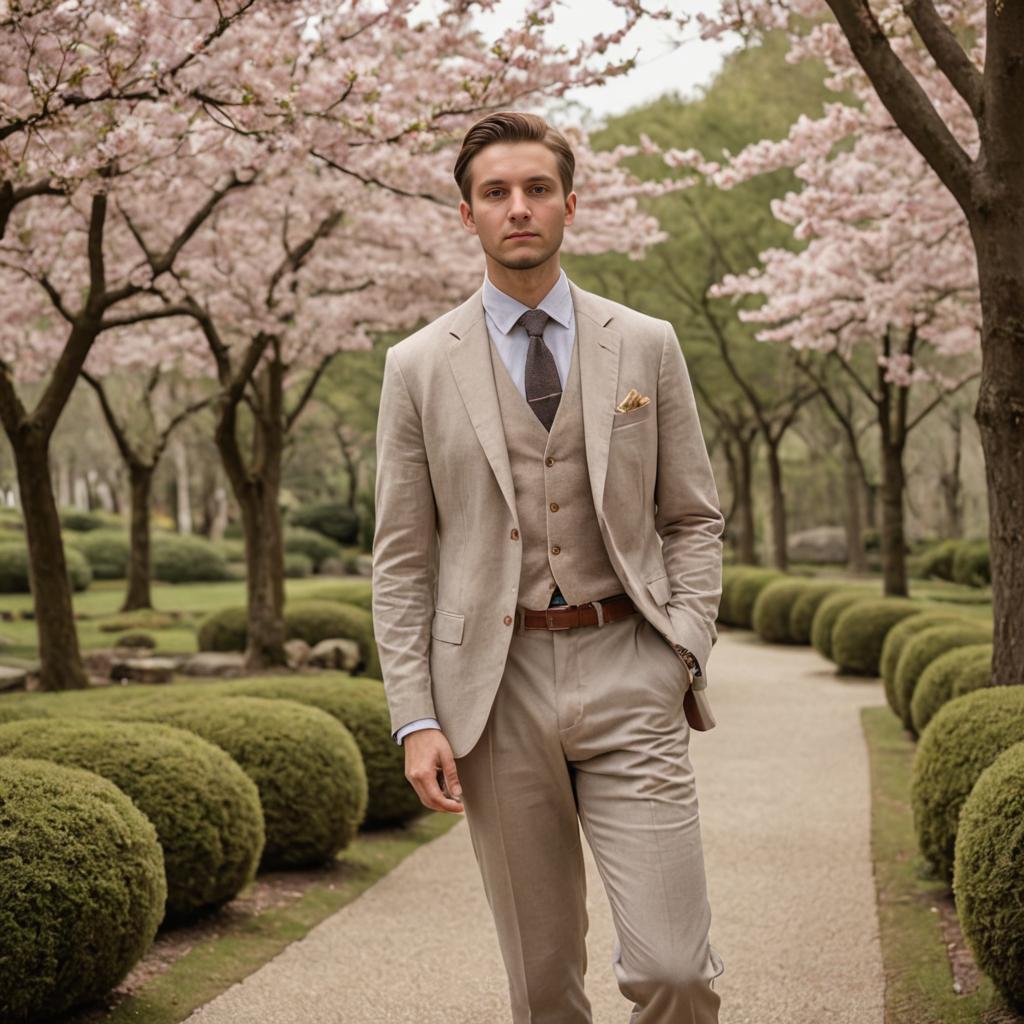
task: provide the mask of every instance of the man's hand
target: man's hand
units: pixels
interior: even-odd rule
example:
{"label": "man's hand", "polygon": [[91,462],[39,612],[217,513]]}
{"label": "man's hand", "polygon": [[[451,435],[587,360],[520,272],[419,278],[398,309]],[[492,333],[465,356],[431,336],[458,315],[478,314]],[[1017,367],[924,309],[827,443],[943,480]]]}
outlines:
{"label": "man's hand", "polygon": [[403,739],[406,754],[405,767],[405,777],[411,783],[425,806],[431,809],[456,813],[462,813],[461,790],[450,745],[442,731],[434,728],[423,728],[410,733]]}

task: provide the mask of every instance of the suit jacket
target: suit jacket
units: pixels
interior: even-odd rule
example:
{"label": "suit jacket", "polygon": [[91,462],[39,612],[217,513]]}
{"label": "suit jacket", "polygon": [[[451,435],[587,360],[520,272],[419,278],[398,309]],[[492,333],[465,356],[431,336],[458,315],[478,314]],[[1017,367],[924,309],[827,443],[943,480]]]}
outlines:
{"label": "suit jacket", "polygon": [[[386,355],[377,432],[376,523],[373,547],[373,619],[393,731],[418,718],[437,718],[457,758],[469,754],[485,725],[505,665],[515,619],[521,558],[515,493],[494,381],[480,288],[468,300],[389,349]],[[698,730],[716,725],[707,697],[708,657],[717,637],[715,622],[720,598],[723,518],[684,358],[671,325],[570,284],[575,310],[587,468],[598,521],[609,557],[627,594],[668,643],[691,649],[703,669],[684,696],[686,719]],[[628,413],[616,413],[615,406],[632,386],[651,399],[649,405]],[[680,662],[681,681],[689,678]]]}

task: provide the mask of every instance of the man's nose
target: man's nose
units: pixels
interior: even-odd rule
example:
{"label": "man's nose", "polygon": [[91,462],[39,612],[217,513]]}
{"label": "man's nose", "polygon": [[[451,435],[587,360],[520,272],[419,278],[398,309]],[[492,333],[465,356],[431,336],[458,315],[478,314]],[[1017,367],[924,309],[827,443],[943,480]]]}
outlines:
{"label": "man's nose", "polygon": [[526,200],[526,196],[524,191],[517,189],[513,189],[510,197],[509,216],[516,220],[530,215],[529,205]]}

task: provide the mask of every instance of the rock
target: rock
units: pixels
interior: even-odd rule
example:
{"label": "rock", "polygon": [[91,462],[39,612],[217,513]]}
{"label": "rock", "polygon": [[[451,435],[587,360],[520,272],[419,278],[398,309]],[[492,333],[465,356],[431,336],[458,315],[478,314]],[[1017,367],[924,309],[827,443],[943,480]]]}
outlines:
{"label": "rock", "polygon": [[101,675],[109,679],[111,668],[114,658],[114,653],[109,648],[82,652],[82,662],[88,674],[97,676]]}
{"label": "rock", "polygon": [[325,576],[344,576],[348,574],[345,561],[342,557],[332,556],[322,561],[318,570],[318,575]]}
{"label": "rock", "polygon": [[112,659],[109,676],[113,680],[126,680],[150,684],[171,682],[176,666],[175,660],[168,658],[151,658],[142,658]]}
{"label": "rock", "polygon": [[308,664],[314,667],[328,669],[350,671],[356,668],[360,661],[360,653],[358,644],[354,640],[343,638],[334,638],[321,641],[313,647]]}
{"label": "rock", "polygon": [[311,647],[307,642],[301,639],[293,639],[285,642],[284,646],[288,667],[292,669],[299,669],[306,665],[309,660],[311,652]]}
{"label": "rock", "polygon": [[368,578],[372,577],[372,554],[359,554],[355,560],[355,570],[357,575]]}
{"label": "rock", "polygon": [[121,635],[115,639],[115,646],[118,648],[143,648],[151,650],[157,648],[157,641],[149,634],[142,632],[130,632]]}
{"label": "rock", "polygon": [[191,655],[179,663],[178,670],[183,674],[191,676],[235,677],[245,675],[244,660],[244,652],[219,652],[207,651]]}
{"label": "rock", "polygon": [[822,526],[790,534],[787,546],[788,558],[792,561],[820,564],[845,564],[847,560],[847,547],[845,531],[842,527],[830,526]]}
{"label": "rock", "polygon": [[23,689],[26,685],[28,674],[28,670],[5,666],[0,666],[0,691]]}

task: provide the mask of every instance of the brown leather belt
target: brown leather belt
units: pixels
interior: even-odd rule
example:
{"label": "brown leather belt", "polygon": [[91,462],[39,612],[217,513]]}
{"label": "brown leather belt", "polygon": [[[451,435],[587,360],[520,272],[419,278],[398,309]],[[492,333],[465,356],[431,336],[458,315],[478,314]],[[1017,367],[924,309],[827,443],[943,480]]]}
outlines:
{"label": "brown leather belt", "polygon": [[611,597],[576,605],[567,605],[551,607],[542,610],[526,609],[517,609],[524,627],[532,629],[543,628],[551,630],[568,629],[590,625],[601,625],[619,620],[637,612],[636,606],[627,594],[623,593]]}

